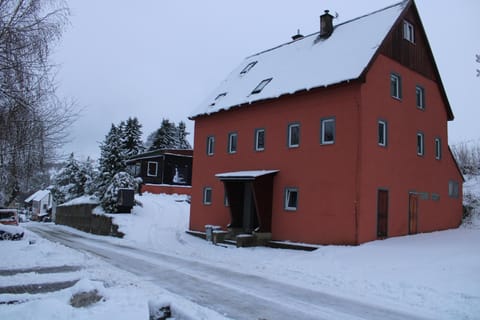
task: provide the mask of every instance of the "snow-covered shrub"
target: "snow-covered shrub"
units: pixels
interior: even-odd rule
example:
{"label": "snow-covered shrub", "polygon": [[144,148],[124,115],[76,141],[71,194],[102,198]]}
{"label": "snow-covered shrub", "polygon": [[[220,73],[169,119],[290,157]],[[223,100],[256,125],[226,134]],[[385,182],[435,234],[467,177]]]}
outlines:
{"label": "snow-covered shrub", "polygon": [[119,189],[128,188],[135,190],[137,190],[138,186],[138,182],[133,176],[126,172],[122,171],[114,175],[103,196],[101,199],[101,205],[104,211],[112,213],[118,212],[117,208],[118,194]]}

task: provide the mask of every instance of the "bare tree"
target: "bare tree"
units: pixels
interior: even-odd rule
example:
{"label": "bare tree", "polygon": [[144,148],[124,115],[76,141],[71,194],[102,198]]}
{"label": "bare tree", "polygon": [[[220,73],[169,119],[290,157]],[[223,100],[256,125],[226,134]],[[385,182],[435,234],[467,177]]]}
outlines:
{"label": "bare tree", "polygon": [[54,67],[49,60],[52,44],[59,39],[68,20],[69,12],[64,2],[60,0],[0,0],[0,205],[7,205],[16,199],[20,192],[27,192],[36,187],[35,178],[44,170],[46,162],[55,156],[55,150],[65,141],[67,129],[76,118],[74,104],[59,100],[57,96],[53,77]]}

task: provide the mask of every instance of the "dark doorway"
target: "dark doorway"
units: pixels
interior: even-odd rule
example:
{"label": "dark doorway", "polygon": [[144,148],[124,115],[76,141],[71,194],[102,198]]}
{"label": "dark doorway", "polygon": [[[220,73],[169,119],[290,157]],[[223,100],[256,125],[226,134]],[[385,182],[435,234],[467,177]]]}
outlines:
{"label": "dark doorway", "polygon": [[218,174],[217,176],[224,184],[230,213],[231,221],[228,227],[244,233],[262,232],[266,233],[271,232],[272,206],[273,190],[273,181],[274,175],[279,171],[273,170],[268,171],[246,171]]}
{"label": "dark doorway", "polygon": [[415,234],[419,231],[417,231],[418,225],[418,195],[416,194],[411,194],[413,193],[409,194],[409,234]]}
{"label": "dark doorway", "polygon": [[383,190],[379,189],[377,197],[377,238],[381,239],[388,237],[388,200],[389,202],[388,195],[388,190]]}

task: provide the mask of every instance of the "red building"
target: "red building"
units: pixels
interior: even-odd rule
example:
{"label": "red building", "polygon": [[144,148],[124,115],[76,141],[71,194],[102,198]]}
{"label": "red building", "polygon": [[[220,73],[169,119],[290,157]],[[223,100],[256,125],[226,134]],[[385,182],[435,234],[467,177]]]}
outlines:
{"label": "red building", "polygon": [[191,118],[195,121],[195,148],[190,225],[191,231],[204,231],[207,224],[218,225],[235,233],[250,233],[271,239],[320,244],[357,244],[377,239],[459,227],[462,213],[462,178],[448,145],[447,122],[454,119],[429,43],[413,0],[403,2],[334,26],[328,10],[321,17],[319,32],[306,36],[296,35],[291,42],[246,58],[199,108]]}

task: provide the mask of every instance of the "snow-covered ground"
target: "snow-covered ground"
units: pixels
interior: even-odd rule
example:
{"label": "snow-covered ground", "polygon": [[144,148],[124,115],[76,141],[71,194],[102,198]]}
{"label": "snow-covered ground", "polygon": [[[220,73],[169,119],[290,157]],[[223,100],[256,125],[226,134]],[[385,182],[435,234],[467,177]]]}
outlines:
{"label": "snow-covered ground", "polygon": [[[124,239],[108,239],[109,242],[133,245],[188,259],[204,262],[228,268],[233,264],[244,272],[283,282],[398,310],[407,310],[430,319],[480,319],[480,220],[479,215],[469,224],[458,229],[371,242],[356,247],[344,246],[323,246],[312,252],[264,248],[242,248],[215,246],[203,240],[187,235],[189,206],[182,196],[173,196],[144,194],[136,199],[143,204],[134,208],[131,215],[113,215],[115,221],[126,235]],[[81,270],[67,273],[43,275],[31,273],[0,277],[0,287],[28,283],[39,283],[82,279],[74,287],[53,293],[34,295],[0,295],[0,314],[0,319],[103,319],[109,317],[117,319],[148,319],[148,301],[170,302],[173,307],[186,312],[182,319],[225,319],[222,316],[165,291],[146,280],[117,269],[96,258],[44,240],[27,231],[25,240],[17,242],[0,241],[0,269],[22,268],[36,266],[83,265]],[[95,288],[105,297],[103,301],[85,309],[75,309],[67,303],[74,292]],[[471,179],[466,185],[467,190],[478,191],[480,181]],[[6,305],[1,302],[10,300],[29,300],[20,304]],[[29,240],[35,240],[35,244],[29,244]]]}

